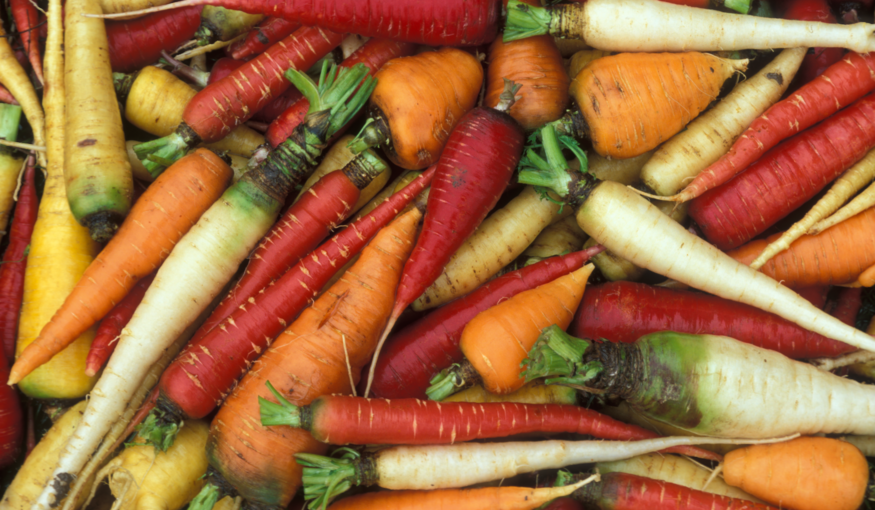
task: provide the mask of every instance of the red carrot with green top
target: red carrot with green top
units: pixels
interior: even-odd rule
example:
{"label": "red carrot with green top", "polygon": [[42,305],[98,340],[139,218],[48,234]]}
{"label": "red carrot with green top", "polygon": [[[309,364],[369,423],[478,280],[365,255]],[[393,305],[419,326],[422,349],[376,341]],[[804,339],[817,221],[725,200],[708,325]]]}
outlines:
{"label": "red carrot with green top", "polygon": [[869,95],[817,125],[783,142],[771,150],[745,171],[721,187],[710,191],[691,202],[689,213],[709,241],[722,250],[728,250],[739,246],[756,236],[810,199],[845,170],[864,157],[875,144],[875,95]]}
{"label": "red carrot with green top", "polygon": [[287,90],[292,84],[282,74],[290,69],[306,71],[342,41],[344,35],[317,28],[304,27],[271,47],[268,51],[233,71],[230,75],[198,92],[187,105],[182,117],[183,121],[172,135],[134,146],[135,152],[150,172],[155,173],[180,157],[190,148],[202,142],[208,143],[220,140],[235,127],[243,123],[275,97]]}
{"label": "red carrot with green top", "polygon": [[174,51],[193,36],[200,24],[201,6],[194,6],[171,12],[150,14],[146,16],[129,20],[107,21],[106,26],[110,60],[114,72],[130,73],[156,62],[160,59],[162,51]]}
{"label": "red carrot with green top", "polygon": [[234,43],[228,47],[228,54],[234,59],[241,60],[254,56],[263,52],[273,44],[283,39],[292,33],[300,27],[299,23],[279,17],[268,17],[261,21],[256,27],[252,28],[245,38]]}

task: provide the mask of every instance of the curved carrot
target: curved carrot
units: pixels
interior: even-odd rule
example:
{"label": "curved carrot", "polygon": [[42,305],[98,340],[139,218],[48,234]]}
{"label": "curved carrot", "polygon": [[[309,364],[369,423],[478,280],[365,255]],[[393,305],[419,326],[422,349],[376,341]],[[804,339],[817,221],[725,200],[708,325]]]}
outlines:
{"label": "curved carrot", "polygon": [[345,498],[329,506],[327,510],[384,510],[388,508],[395,510],[421,510],[425,508],[437,510],[476,510],[489,509],[516,510],[533,510],[555,499],[570,494],[577,486],[572,486],[536,489],[517,487],[491,487],[472,489],[451,489],[372,492]]}
{"label": "curved carrot", "polygon": [[362,366],[366,363],[374,349],[381,330],[392,308],[394,292],[405,260],[412,248],[417,224],[423,213],[414,207],[380,232],[363,252],[357,263],[277,338],[268,350],[260,357],[223,405],[213,421],[207,452],[214,470],[251,504],[286,506],[301,484],[301,468],[292,455],[298,452],[325,452],[325,446],[317,441],[307,432],[295,429],[258,427],[259,413],[257,395],[268,397],[270,393],[264,382],[269,379],[296,404],[303,405],[324,394],[351,392]]}
{"label": "curved carrot", "polygon": [[191,38],[199,26],[202,7],[195,6],[168,13],[157,13],[130,20],[106,21],[106,29],[111,67],[114,72],[128,73],[157,62],[161,56],[161,50],[173,51]]}
{"label": "curved carrot", "polygon": [[765,445],[755,445],[733,450],[726,455],[723,467],[723,474],[726,482],[770,503],[797,510],[815,510],[828,508],[832,510],[855,510],[862,504],[867,488],[869,477],[869,464],[858,448],[842,440],[822,437],[801,437],[789,441]]}
{"label": "curved carrot", "polygon": [[240,60],[248,58],[263,52],[271,45],[285,38],[299,28],[300,24],[294,21],[290,21],[280,17],[268,17],[263,20],[255,27],[251,29],[245,38],[234,43],[228,47],[228,54],[235,59]]}
{"label": "curved carrot", "polygon": [[38,12],[35,4],[28,0],[10,0],[9,5],[20,38],[34,73],[41,84],[45,84],[40,53],[39,38],[36,30],[38,23]]}
{"label": "curved carrot", "polygon": [[138,280],[155,270],[169,254],[175,244],[222,193],[230,181],[233,172],[222,160],[206,149],[200,149],[179,162],[153,182],[137,202],[128,218],[113,238],[88,268],[82,278],[49,323],[41,331],[38,338],[22,352],[11,369],[10,381],[16,382],[48,360],[99,320],[128,293]]}

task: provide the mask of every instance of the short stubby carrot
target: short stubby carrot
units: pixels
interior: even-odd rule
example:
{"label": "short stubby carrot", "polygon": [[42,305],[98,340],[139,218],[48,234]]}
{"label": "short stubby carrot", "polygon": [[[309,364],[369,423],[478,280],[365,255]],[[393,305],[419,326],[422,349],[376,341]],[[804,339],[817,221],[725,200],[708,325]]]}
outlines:
{"label": "short stubby carrot", "polygon": [[306,405],[322,394],[350,393],[362,367],[370,358],[380,333],[392,309],[394,295],[404,262],[412,249],[416,226],[422,215],[415,207],[401,216],[377,235],[356,264],[277,338],[271,346],[256,362],[221,408],[213,421],[207,451],[211,467],[250,504],[285,507],[301,485],[301,469],[292,455],[298,452],[324,452],[326,447],[304,431],[288,428],[267,428],[260,425],[258,396],[269,397],[270,393],[264,381],[271,380],[282,394],[297,405]]}
{"label": "short stubby carrot", "polygon": [[201,214],[215,202],[230,182],[233,171],[220,158],[207,149],[199,149],[194,153],[185,157],[156,179],[136,203],[130,215],[113,238],[88,267],[82,278],[34,342],[20,355],[12,369],[10,380],[15,382],[48,360],[104,316],[126,295],[139,279],[154,271],[169,254],[174,246],[199,218]]}

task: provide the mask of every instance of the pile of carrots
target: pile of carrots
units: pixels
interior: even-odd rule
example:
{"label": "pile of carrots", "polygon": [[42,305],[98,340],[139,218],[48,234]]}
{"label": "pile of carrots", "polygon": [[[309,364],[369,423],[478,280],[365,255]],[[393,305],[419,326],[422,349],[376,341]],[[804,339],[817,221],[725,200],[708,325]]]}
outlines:
{"label": "pile of carrots", "polygon": [[157,509],[573,509],[656,510],[737,509],[856,510],[875,501],[875,482],[866,457],[875,457],[875,324],[861,309],[875,278],[875,6],[872,1],[800,0],[577,0],[417,0],[244,2],[229,0],[9,0],[10,19],[0,19],[0,348],[0,510]]}

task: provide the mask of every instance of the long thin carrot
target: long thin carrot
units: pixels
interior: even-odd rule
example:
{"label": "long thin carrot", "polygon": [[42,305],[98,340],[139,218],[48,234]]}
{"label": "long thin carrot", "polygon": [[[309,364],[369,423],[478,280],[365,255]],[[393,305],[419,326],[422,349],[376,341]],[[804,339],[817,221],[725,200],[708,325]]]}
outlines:
{"label": "long thin carrot", "polygon": [[34,342],[20,355],[12,369],[10,380],[16,382],[44,363],[98,321],[121,300],[140,279],[155,270],[169,254],[173,247],[223,191],[230,181],[232,172],[224,162],[208,150],[200,149],[169,169],[152,184],[136,204],[128,218],[106,247],[88,268],[74,290]]}
{"label": "long thin carrot", "polygon": [[357,263],[277,338],[271,346],[256,362],[221,408],[214,419],[207,451],[212,468],[249,503],[286,506],[301,484],[301,469],[292,454],[302,452],[325,452],[325,447],[304,430],[285,428],[264,428],[259,426],[259,405],[256,396],[269,397],[270,393],[264,382],[269,379],[274,382],[281,393],[300,406],[323,394],[351,392],[361,369],[372,353],[382,328],[392,309],[394,295],[405,259],[411,251],[417,223],[423,214],[414,207],[380,232],[363,252]]}
{"label": "long thin carrot", "polygon": [[245,59],[258,54],[266,50],[269,46],[294,32],[301,24],[278,17],[268,17],[263,20],[256,26],[252,28],[245,38],[236,42],[229,46],[227,50],[232,58],[239,60]]}
{"label": "long thin carrot", "polygon": [[844,441],[822,437],[801,437],[786,442],[764,445],[756,445],[734,450],[726,455],[722,473],[727,483],[740,488],[770,503],[795,510],[816,510],[828,508],[832,510],[853,510],[859,508],[867,491],[869,476],[869,464],[858,448]]}
{"label": "long thin carrot", "polygon": [[[492,393],[509,393],[520,388],[525,382],[520,376],[522,370],[520,363],[528,356],[528,351],[538,338],[542,329],[553,324],[565,330],[569,325],[584,293],[587,280],[594,268],[591,263],[582,268],[536,288],[518,294],[480,313],[465,326],[460,343],[460,347],[468,362],[480,377],[485,388]],[[460,386],[474,382],[451,371],[434,378],[427,393],[431,400],[441,400]]]}
{"label": "long thin carrot", "polygon": [[35,29],[38,27],[38,12],[35,4],[27,0],[10,0],[9,7],[14,18],[16,27],[34,73],[41,84],[44,84],[44,81],[38,33]]}
{"label": "long thin carrot", "polygon": [[[807,235],[816,235],[866,210],[875,205],[875,184],[868,187],[857,195],[853,199],[830,216],[820,221],[809,229]],[[860,177],[856,173],[854,177]]]}

